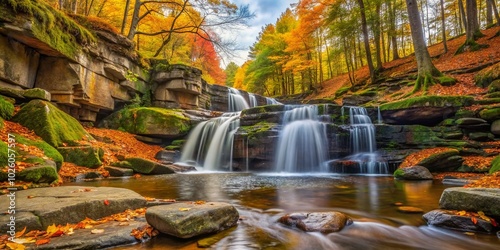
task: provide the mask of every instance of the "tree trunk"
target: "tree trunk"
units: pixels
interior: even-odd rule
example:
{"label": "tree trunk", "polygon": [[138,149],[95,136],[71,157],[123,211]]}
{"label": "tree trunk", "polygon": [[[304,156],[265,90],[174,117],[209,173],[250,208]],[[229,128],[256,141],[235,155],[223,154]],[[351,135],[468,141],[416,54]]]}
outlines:
{"label": "tree trunk", "polygon": [[358,0],[358,3],[360,7],[361,18],[362,24],[362,29],[364,41],[365,50],[366,54],[367,62],[369,68],[370,76],[372,83],[375,82],[375,72],[373,63],[371,55],[370,48],[368,33],[366,16],[365,13],[365,9],[364,5],[363,0]]}
{"label": "tree trunk", "polygon": [[466,0],[466,8],[467,20],[466,39],[466,43],[471,41],[475,41],[477,38],[481,36],[480,34],[480,30],[478,18],[478,13],[477,4],[476,0]]}
{"label": "tree trunk", "polygon": [[442,36],[443,43],[444,53],[447,53],[448,51],[447,43],[446,32],[445,20],[444,5],[444,0],[440,0],[441,10],[441,12]]}
{"label": "tree trunk", "polygon": [[458,0],[458,5],[463,25],[467,33],[467,19],[466,17],[464,5],[462,0]]}
{"label": "tree trunk", "polygon": [[140,8],[142,3],[141,4],[141,0],[135,0],[134,8],[132,17],[132,21],[130,27],[127,37],[131,40],[133,39],[137,30],[138,25],[139,21]]}
{"label": "tree trunk", "polygon": [[380,24],[380,12],[381,6],[380,2],[377,1],[376,5],[374,25],[373,31],[374,35],[374,39],[376,54],[377,67],[376,70],[377,72],[381,70],[383,68],[382,63],[381,54],[382,52],[380,42],[381,25]]}
{"label": "tree trunk", "polygon": [[496,0],[488,0],[488,2],[490,2],[492,8],[496,21],[496,25],[499,26],[500,24],[500,18],[497,7],[495,1]]}
{"label": "tree trunk", "polygon": [[441,76],[441,73],[433,64],[425,42],[422,24],[417,3],[416,4],[416,0],[406,0],[406,3],[408,11],[408,16],[410,24],[412,38],[416,59],[417,61],[418,75],[413,92],[415,92],[421,89],[425,91],[433,84],[433,77],[437,76]]}
{"label": "tree trunk", "polygon": [[119,33],[124,34],[124,31],[127,21],[128,14],[129,10],[130,0],[126,0],[124,13],[121,27],[121,32]]}

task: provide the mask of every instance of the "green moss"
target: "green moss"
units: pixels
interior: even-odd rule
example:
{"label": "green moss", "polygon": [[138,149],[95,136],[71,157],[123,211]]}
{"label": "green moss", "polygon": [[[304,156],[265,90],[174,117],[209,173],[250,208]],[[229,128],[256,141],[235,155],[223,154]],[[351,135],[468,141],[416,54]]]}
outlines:
{"label": "green moss", "polygon": [[8,165],[8,147],[7,143],[3,142],[3,140],[0,140],[0,168],[4,167]]}
{"label": "green moss", "polygon": [[335,97],[338,97],[343,95],[347,93],[350,89],[350,87],[349,86],[345,86],[340,88],[335,92]]}
{"label": "green moss", "polygon": [[19,178],[23,180],[28,182],[41,183],[51,183],[58,180],[58,175],[56,169],[55,169],[51,166],[38,166],[34,167],[28,168],[22,171],[18,174]]}
{"label": "green moss", "polygon": [[493,121],[499,119],[500,119],[500,107],[494,107],[492,108],[487,108],[479,112],[479,114],[480,118],[481,118],[488,121]]}
{"label": "green moss", "polygon": [[89,146],[83,147],[59,147],[58,149],[61,154],[64,158],[66,162],[70,162],[80,166],[91,168],[97,168],[102,165],[102,161],[104,153],[104,151],[100,148]]}
{"label": "green moss", "polygon": [[465,118],[469,118],[476,117],[476,113],[473,111],[465,109],[459,109],[455,114],[455,119]]}
{"label": "green moss", "polygon": [[64,112],[58,109],[52,104],[48,102],[40,100],[33,100],[26,105],[13,117],[13,121],[17,122],[26,127],[32,130],[39,136],[52,146],[57,147],[68,145],[78,145],[80,140],[92,140],[92,137],[88,134],[77,120]]}
{"label": "green moss", "polygon": [[492,165],[489,171],[490,174],[492,174],[496,172],[500,171],[500,156],[498,156],[492,161]]}
{"label": "green moss", "polygon": [[[494,93],[500,91],[500,79],[492,81],[490,85],[488,87],[488,93]],[[500,97],[500,96],[496,96],[499,97]]]}
{"label": "green moss", "polygon": [[2,96],[0,96],[0,118],[7,119],[7,120],[11,119],[12,116],[14,112],[14,105],[10,102],[9,102]]}
{"label": "green moss", "polygon": [[249,145],[253,145],[254,139],[255,139],[262,135],[266,132],[276,128],[279,125],[275,123],[271,123],[264,121],[263,121],[251,126],[241,126],[240,129],[243,133],[247,134],[247,138],[249,139]]}
{"label": "green moss", "polygon": [[488,98],[490,99],[476,100],[475,99],[474,104],[485,105],[491,104],[495,104],[500,103],[500,98]]}
{"label": "green moss", "polygon": [[36,141],[28,139],[20,135],[16,134],[15,136],[17,144],[18,143],[23,144],[29,146],[34,146],[42,150],[47,157],[48,157],[56,163],[57,171],[59,171],[62,165],[63,161],[63,156],[53,147],[44,141]]}
{"label": "green moss", "polygon": [[96,40],[95,36],[88,30],[77,23],[62,12],[55,9],[43,1],[35,0],[8,0],[0,6],[2,13],[7,12],[12,12],[16,14],[24,14],[33,18],[31,24],[31,30],[36,38],[44,42],[61,53],[71,58],[75,56],[77,52],[81,49],[79,46],[95,42]]}
{"label": "green moss", "polygon": [[456,83],[456,79],[445,75],[439,77],[437,77],[437,80],[441,85],[446,86],[451,86],[455,84]]}
{"label": "green moss", "polygon": [[445,159],[455,156],[457,156],[459,155],[459,151],[456,149],[449,148],[448,150],[433,154],[422,160],[418,163],[417,164],[417,165],[428,166],[432,166],[439,163]]}
{"label": "green moss", "polygon": [[419,97],[409,98],[404,100],[383,104],[380,106],[380,110],[393,110],[404,109],[414,107],[423,107],[427,106],[432,107],[439,107],[452,106],[457,107],[470,106],[473,102],[474,98],[469,96],[421,96]]}
{"label": "green moss", "polygon": [[404,171],[401,169],[396,169],[394,173],[393,174],[394,177],[398,179],[402,179],[404,176]]}

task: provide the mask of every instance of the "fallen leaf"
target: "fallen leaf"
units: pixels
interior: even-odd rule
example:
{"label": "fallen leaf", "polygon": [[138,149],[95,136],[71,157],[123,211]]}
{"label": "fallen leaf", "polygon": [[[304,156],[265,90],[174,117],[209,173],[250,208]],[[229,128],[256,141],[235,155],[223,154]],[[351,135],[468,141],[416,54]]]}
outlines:
{"label": "fallen leaf", "polygon": [[475,233],[471,232],[464,232],[464,234],[471,236],[475,235]]}
{"label": "fallen leaf", "polygon": [[130,224],[127,222],[121,222],[117,225],[122,226],[127,226]]}
{"label": "fallen leaf", "polygon": [[24,229],[22,231],[18,232],[15,234],[15,238],[18,238],[22,236],[26,231],[26,227],[24,227]]}
{"label": "fallen leaf", "polygon": [[458,214],[456,215],[463,216],[466,214],[466,211],[463,210],[456,213]]}
{"label": "fallen leaf", "polygon": [[10,242],[6,244],[7,247],[12,250],[24,250],[25,248],[25,246],[21,244]]}
{"label": "fallen leaf", "polygon": [[198,205],[202,205],[206,203],[206,201],[204,201],[198,200],[200,201],[195,201],[194,204]]}
{"label": "fallen leaf", "polygon": [[174,199],[163,199],[160,201],[165,202],[176,202],[176,200]]}
{"label": "fallen leaf", "polygon": [[188,211],[192,208],[179,208],[180,211]]}
{"label": "fallen leaf", "polygon": [[100,234],[104,232],[104,229],[94,229],[90,232],[93,234]]}
{"label": "fallen leaf", "polygon": [[35,242],[36,245],[39,246],[37,245],[42,245],[50,243],[50,239],[46,238],[42,239],[40,239]]}
{"label": "fallen leaf", "polygon": [[104,200],[104,204],[107,206],[109,206],[110,203],[109,200]]}
{"label": "fallen leaf", "polygon": [[473,216],[472,215],[471,220],[473,223],[474,224],[476,225],[477,223],[477,218]]}
{"label": "fallen leaf", "polygon": [[29,199],[35,198],[35,196],[34,196],[30,195],[26,197]]}
{"label": "fallen leaf", "polygon": [[498,227],[498,225],[496,221],[496,219],[495,221],[492,217],[490,221],[490,222],[494,227]]}

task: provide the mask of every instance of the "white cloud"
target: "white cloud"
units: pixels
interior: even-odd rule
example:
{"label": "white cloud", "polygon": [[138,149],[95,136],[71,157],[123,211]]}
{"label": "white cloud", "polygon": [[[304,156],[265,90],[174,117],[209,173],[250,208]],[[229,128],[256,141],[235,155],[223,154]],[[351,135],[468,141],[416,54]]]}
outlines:
{"label": "white cloud", "polygon": [[237,47],[242,49],[235,52],[235,58],[223,58],[223,67],[231,61],[232,61],[241,66],[247,59],[249,48],[255,42],[257,37],[263,26],[270,24],[274,24],[281,14],[292,4],[298,2],[298,0],[282,0],[278,1],[266,0],[233,0],[232,2],[239,6],[244,5],[249,5],[250,12],[255,13],[256,17],[248,21],[249,27],[244,27],[234,32],[226,32],[218,34],[225,39],[233,40],[237,43]]}

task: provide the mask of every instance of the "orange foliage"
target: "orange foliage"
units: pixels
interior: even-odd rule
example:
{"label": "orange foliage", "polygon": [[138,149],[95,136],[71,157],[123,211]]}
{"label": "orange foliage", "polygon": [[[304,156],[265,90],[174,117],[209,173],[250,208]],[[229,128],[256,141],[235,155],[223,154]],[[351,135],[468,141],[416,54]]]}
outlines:
{"label": "orange foliage", "polygon": [[424,159],[432,155],[450,150],[450,148],[441,148],[440,147],[436,148],[424,149],[417,152],[413,153],[406,157],[402,163],[401,162],[400,168],[402,168],[414,166]]}

